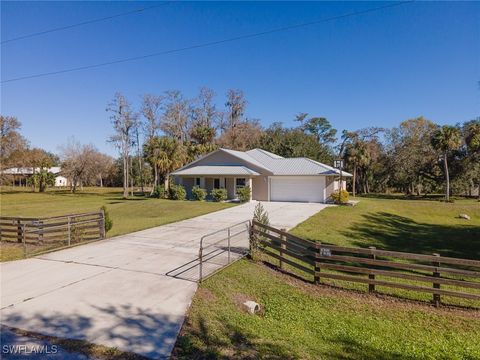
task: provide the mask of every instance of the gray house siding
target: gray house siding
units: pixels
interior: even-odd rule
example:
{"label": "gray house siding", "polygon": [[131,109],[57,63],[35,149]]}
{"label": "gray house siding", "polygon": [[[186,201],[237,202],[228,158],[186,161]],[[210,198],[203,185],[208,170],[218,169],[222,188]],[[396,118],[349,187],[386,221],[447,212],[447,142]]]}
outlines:
{"label": "gray house siding", "polygon": [[268,201],[268,176],[259,176],[252,179],[252,198],[253,200],[264,201]]}

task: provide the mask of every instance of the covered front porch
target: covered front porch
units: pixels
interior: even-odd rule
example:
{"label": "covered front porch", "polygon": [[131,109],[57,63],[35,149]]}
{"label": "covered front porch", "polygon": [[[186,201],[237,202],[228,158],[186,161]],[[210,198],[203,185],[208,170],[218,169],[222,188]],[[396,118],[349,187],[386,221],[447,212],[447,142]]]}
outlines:
{"label": "covered front porch", "polygon": [[194,185],[206,190],[208,195],[207,198],[213,189],[218,189],[223,188],[227,190],[227,200],[234,200],[238,199],[237,190],[246,186],[249,186],[252,190],[252,177],[228,176],[217,176],[206,175],[202,176],[178,176],[176,183],[184,186],[187,193],[187,197],[191,199],[191,191]]}
{"label": "covered front porch", "polygon": [[197,186],[206,190],[209,198],[212,189],[227,189],[227,200],[237,200],[238,189],[248,186],[253,192],[253,178],[258,177],[260,174],[244,166],[235,166],[223,165],[221,166],[196,166],[185,169],[181,169],[173,173],[176,184],[184,186],[187,193],[188,198],[192,198],[192,187]]}

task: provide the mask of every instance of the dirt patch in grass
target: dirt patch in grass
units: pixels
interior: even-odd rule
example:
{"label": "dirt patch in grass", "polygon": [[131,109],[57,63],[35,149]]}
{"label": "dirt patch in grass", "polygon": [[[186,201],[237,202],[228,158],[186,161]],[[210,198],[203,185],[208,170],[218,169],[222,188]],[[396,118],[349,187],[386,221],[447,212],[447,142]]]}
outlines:
{"label": "dirt patch in grass", "polygon": [[198,288],[197,293],[196,291],[196,296],[200,299],[207,301],[212,301],[216,300],[216,296],[208,289],[204,288]]}

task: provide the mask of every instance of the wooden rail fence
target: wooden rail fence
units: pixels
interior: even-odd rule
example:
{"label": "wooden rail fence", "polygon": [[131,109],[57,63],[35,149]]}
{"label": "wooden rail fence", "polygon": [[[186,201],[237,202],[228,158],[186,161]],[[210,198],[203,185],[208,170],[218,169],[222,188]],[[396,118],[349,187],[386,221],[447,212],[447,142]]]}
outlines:
{"label": "wooden rail fence", "polygon": [[[323,279],[330,279],[367,284],[369,292],[374,292],[376,286],[388,287],[432,294],[434,305],[439,306],[441,302],[441,296],[449,296],[474,300],[480,300],[480,291],[476,293],[465,292],[464,288],[475,289],[480,289],[480,261],[460,258],[444,257],[437,254],[428,255],[394,251],[380,250],[373,247],[367,248],[358,248],[329,245],[303,239],[276,228],[264,225],[254,220],[252,224],[251,235],[255,237],[261,252],[277,260],[280,268],[284,268],[286,264],[313,276],[314,282],[318,284]],[[431,284],[431,287],[398,282],[398,279],[408,280]],[[388,281],[376,278],[377,276],[388,277]],[[441,285],[449,285],[448,289],[442,289]]]}
{"label": "wooden rail fence", "polygon": [[0,216],[0,241],[6,242],[22,244],[24,249],[24,256],[27,256],[28,250],[52,245],[67,246],[80,242],[97,240],[105,238],[104,214],[103,211],[76,214],[72,214],[52,217],[42,217],[36,218]]}

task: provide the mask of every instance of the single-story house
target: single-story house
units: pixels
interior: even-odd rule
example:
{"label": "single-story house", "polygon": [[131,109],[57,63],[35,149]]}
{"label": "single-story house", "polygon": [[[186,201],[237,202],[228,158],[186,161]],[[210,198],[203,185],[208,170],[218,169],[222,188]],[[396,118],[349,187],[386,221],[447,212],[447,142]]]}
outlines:
{"label": "single-story house", "polygon": [[[340,188],[340,171],[332,167],[304,157],[300,158],[286,158],[261,149],[255,149],[244,152],[220,148],[186,165],[172,173],[175,183],[183,185],[189,195],[193,186],[198,186],[205,189],[209,192],[216,188],[226,188],[229,199],[237,199],[237,189],[248,185],[252,189],[252,200],[267,201],[325,202],[326,202],[332,193]],[[343,170],[342,177],[348,177],[353,176]],[[345,180],[343,180],[342,188],[345,188]]]}
{"label": "single-story house", "polygon": [[[16,167],[14,168],[9,168],[2,171],[3,174],[11,176],[13,181],[12,181],[14,185],[26,185],[26,179],[34,174],[34,167]],[[54,187],[64,187],[69,185],[70,183],[67,178],[61,175],[61,167],[51,167],[46,170],[55,175],[55,180]],[[35,172],[39,172],[41,168],[35,168]]]}

